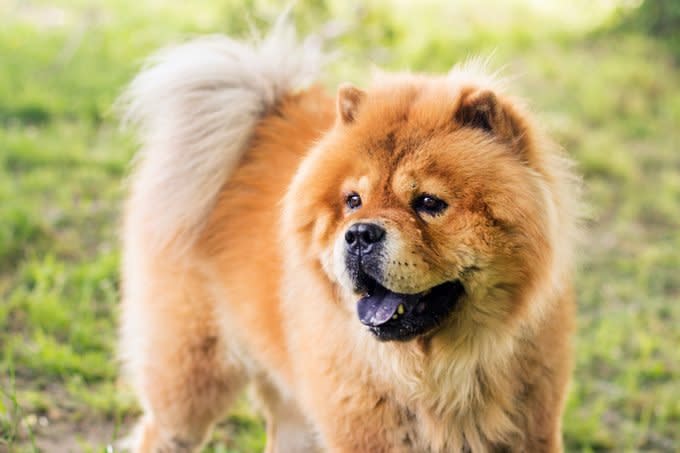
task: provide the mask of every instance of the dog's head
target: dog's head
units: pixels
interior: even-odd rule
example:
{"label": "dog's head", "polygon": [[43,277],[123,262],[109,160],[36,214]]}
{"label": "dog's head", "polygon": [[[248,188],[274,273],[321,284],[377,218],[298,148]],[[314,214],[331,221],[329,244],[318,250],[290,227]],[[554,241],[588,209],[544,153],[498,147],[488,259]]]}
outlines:
{"label": "dog's head", "polygon": [[338,90],[336,124],[303,162],[285,199],[285,219],[290,236],[307,260],[318,264],[360,321],[380,340],[408,340],[455,324],[456,317],[486,324],[496,321],[506,322],[530,304],[532,290],[550,277],[555,249],[556,206],[545,161],[532,128],[521,108],[488,85],[458,80],[453,76],[437,78],[406,76],[385,80],[366,92],[346,84]]}

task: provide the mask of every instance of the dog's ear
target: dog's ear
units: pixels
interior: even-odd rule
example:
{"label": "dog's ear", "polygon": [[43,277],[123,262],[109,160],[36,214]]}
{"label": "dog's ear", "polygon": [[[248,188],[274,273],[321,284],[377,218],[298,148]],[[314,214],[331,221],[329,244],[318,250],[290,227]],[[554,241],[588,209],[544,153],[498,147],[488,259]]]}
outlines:
{"label": "dog's ear", "polygon": [[348,83],[344,83],[338,88],[337,101],[337,106],[338,114],[344,124],[348,124],[353,122],[356,117],[360,104],[365,96],[365,92]]}
{"label": "dog's ear", "polygon": [[493,92],[489,90],[467,89],[461,94],[460,103],[455,114],[455,121],[462,126],[480,129],[500,139],[518,147],[523,148],[528,145],[528,126],[522,116],[511,103],[500,98]]}

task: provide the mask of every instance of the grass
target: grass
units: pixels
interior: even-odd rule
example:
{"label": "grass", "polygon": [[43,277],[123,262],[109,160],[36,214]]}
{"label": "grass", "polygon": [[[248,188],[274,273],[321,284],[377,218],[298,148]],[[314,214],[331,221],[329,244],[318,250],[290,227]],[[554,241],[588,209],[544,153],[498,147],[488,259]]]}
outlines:
{"label": "grass", "polygon": [[[612,2],[563,2],[499,1],[491,7],[475,6],[476,2],[423,1],[417,9],[405,0],[381,1],[360,7],[343,1],[300,1],[294,15],[303,30],[343,31],[333,46],[343,53],[330,67],[328,85],[347,79],[360,84],[368,78],[367,61],[386,68],[443,71],[470,54],[493,54],[492,61],[517,77],[512,84],[530,100],[553,134],[578,161],[593,211],[578,277],[579,319],[575,375],[564,423],[567,451],[676,451],[680,442],[680,155],[680,71],[667,45],[632,29],[622,33],[609,26]],[[139,410],[129,390],[117,378],[115,343],[120,255],[117,234],[125,178],[134,147],[132,138],[118,131],[111,105],[144,57],[157,47],[200,33],[223,32],[245,36],[250,26],[261,27],[279,11],[275,1],[215,1],[202,3],[118,0],[94,3],[83,0],[31,1],[0,1],[0,53],[3,65],[0,74],[0,451],[101,451],[128,429]],[[243,400],[217,430],[208,452],[261,452],[265,441],[261,422]]]}

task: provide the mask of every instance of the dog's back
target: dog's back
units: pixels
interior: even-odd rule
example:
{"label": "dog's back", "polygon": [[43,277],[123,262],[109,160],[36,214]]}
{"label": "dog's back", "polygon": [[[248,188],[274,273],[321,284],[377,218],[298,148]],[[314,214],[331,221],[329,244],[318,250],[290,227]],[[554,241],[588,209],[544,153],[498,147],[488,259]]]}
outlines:
{"label": "dog's back", "polygon": [[[279,203],[301,157],[334,117],[332,103],[319,89],[294,94],[315,79],[322,59],[319,49],[310,44],[297,44],[292,28],[282,23],[261,43],[250,45],[223,37],[203,38],[165,50],[151,58],[146,68],[136,77],[121,100],[127,122],[139,129],[142,145],[131,180],[124,227],[123,294],[120,352],[125,370],[144,407],[145,416],[131,440],[134,451],[187,451],[200,446],[213,421],[221,414],[247,381],[255,379],[259,392],[273,400],[279,399],[268,380],[254,376],[255,360],[277,363],[285,370],[286,353],[278,307],[280,264],[277,246]],[[237,330],[245,328],[260,334],[248,336],[256,342],[246,345],[236,340]],[[297,442],[305,449],[311,445],[302,432]],[[302,416],[287,408],[288,419]],[[225,338],[224,330],[232,332],[232,338]]]}

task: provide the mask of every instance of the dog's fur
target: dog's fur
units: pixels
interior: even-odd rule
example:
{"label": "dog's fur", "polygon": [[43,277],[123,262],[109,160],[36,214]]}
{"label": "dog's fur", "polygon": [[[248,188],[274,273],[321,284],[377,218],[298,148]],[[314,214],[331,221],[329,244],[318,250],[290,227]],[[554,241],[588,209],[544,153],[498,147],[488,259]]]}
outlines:
{"label": "dog's fur", "polygon": [[[290,28],[280,23],[266,40],[252,46],[221,37],[201,39],[161,52],[132,84],[125,97],[128,119],[139,127],[143,145],[132,180],[125,220],[121,352],[128,375],[146,413],[134,436],[134,451],[190,451],[198,449],[235,396],[250,382],[267,422],[268,452],[511,451],[552,452],[562,450],[560,421],[571,365],[569,341],[572,325],[571,265],[578,213],[578,185],[568,162],[538,130],[523,107],[473,64],[455,68],[446,76],[380,75],[368,91],[342,85],[335,102],[320,87],[306,87],[316,76],[324,56],[311,44],[298,45]],[[450,315],[437,328],[408,341],[378,341],[356,316],[357,290],[345,268],[343,243],[346,228],[360,220],[380,222],[388,237],[383,285],[396,292],[415,293],[456,278],[466,290]],[[421,193],[436,194],[449,205],[441,215],[414,212],[410,200]],[[344,198],[350,192],[361,193],[363,206],[349,211]]]}

